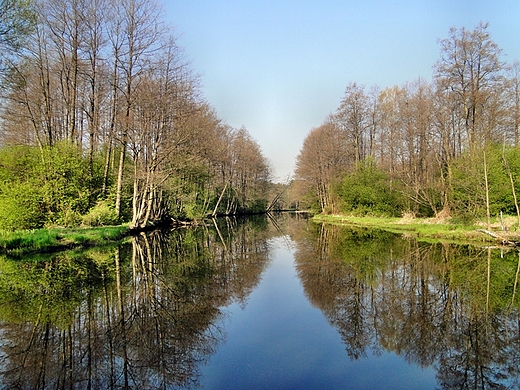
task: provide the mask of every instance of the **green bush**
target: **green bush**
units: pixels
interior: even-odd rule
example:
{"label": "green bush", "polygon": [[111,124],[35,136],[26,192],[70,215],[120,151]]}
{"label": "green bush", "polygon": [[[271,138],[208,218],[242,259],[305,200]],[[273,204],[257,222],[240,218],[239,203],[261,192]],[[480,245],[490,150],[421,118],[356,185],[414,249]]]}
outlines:
{"label": "green bush", "polygon": [[52,225],[48,224],[46,225],[50,227],[55,225],[61,227],[75,227],[80,225],[82,221],[82,217],[80,213],[70,208],[66,208],[59,213],[58,216]]}
{"label": "green bush", "polygon": [[4,182],[0,187],[0,229],[11,231],[22,229],[30,229],[41,228],[44,224],[46,216],[42,207],[43,197],[40,188],[36,187],[29,183],[12,183]]}
{"label": "green bush", "polygon": [[[99,188],[103,175],[103,159],[95,156],[93,171],[90,171],[88,157],[84,155],[80,147],[64,141],[56,143],[53,147],[36,148],[26,146],[0,148],[0,229],[9,230],[59,226],[66,227],[78,226],[82,223],[98,225],[113,224],[115,220],[113,211],[108,210],[108,204],[101,204],[88,211],[99,195]],[[125,197],[122,212],[127,212],[126,205],[130,203]],[[125,194],[126,198],[131,190],[126,190]],[[82,215],[91,214],[86,216],[84,222]]]}
{"label": "green bush", "polygon": [[404,210],[405,200],[399,191],[394,188],[386,173],[378,168],[373,161],[367,160],[359,164],[354,172],[346,177],[339,187],[338,192],[342,203],[341,207],[342,211],[351,213],[362,216],[366,215],[389,216],[400,216]]}
{"label": "green bush", "polygon": [[118,218],[115,209],[109,202],[105,200],[101,200],[84,216],[82,220],[82,224],[88,226],[93,226],[116,225],[118,222]]}
{"label": "green bush", "polygon": [[516,214],[508,167],[511,172],[515,186],[517,197],[520,193],[520,151],[516,148],[505,148],[500,144],[493,144],[484,149],[479,149],[464,153],[453,162],[452,169],[453,181],[452,208],[455,216],[467,220],[477,219],[486,215],[486,199],[485,174],[486,170],[488,183],[490,215],[496,215],[502,212],[512,215]]}

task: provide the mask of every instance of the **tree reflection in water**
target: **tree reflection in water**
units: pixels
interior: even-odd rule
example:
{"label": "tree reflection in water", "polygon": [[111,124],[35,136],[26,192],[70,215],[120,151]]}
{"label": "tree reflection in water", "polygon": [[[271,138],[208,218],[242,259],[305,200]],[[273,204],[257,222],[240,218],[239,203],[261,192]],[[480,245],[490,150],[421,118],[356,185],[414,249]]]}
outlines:
{"label": "tree reflection in water", "polygon": [[244,305],[270,261],[272,237],[287,234],[292,240],[296,269],[308,300],[324,314],[328,321],[340,334],[347,351],[345,359],[362,359],[370,354],[392,352],[421,367],[435,367],[439,387],[446,389],[475,388],[518,388],[520,375],[520,326],[518,280],[520,255],[515,251],[419,242],[389,233],[314,224],[285,216],[274,225],[264,218],[257,223],[239,223],[235,220],[225,219],[194,229],[141,234],[119,247],[62,253],[55,256],[17,260],[0,258],[0,381],[6,389],[90,388],[95,389],[136,388],[196,388],[200,383],[201,367],[225,340],[223,308],[233,303]]}
{"label": "tree reflection in water", "polygon": [[216,233],[215,229],[190,229],[168,232],[153,232],[133,237],[130,244],[104,251],[93,250],[81,253],[62,253],[52,258],[17,261],[2,259],[0,276],[2,349],[1,382],[5,388],[43,389],[50,388],[90,388],[94,389],[195,387],[198,381],[199,368],[215,351],[225,336],[219,324],[223,314],[220,308],[236,301],[242,302],[258,282],[261,273],[269,262],[268,233],[250,223],[239,225],[229,219]]}
{"label": "tree reflection in water", "polygon": [[421,243],[385,232],[329,226],[317,226],[311,234],[294,236],[298,246],[295,255],[297,271],[309,300],[323,312],[330,324],[337,328],[345,344],[348,355],[353,359],[363,358],[369,352],[377,354],[383,350],[403,356],[409,362],[425,367],[436,366],[439,385],[444,389],[485,388],[518,388],[520,376],[520,321],[518,303],[514,298],[517,283],[518,253],[463,246]]}

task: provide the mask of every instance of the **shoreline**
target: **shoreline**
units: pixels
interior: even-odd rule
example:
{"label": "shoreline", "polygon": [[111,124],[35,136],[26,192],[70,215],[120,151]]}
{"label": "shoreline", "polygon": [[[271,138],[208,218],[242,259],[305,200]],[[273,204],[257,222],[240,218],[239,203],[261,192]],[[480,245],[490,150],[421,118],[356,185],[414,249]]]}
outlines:
{"label": "shoreline", "polygon": [[116,226],[74,228],[57,228],[13,231],[15,232],[0,231],[0,254],[15,256],[20,256],[38,253],[49,253],[72,249],[106,245],[120,242],[132,233],[128,225],[118,225]]}
{"label": "shoreline", "polygon": [[422,241],[433,240],[443,242],[449,242],[461,244],[488,244],[492,243],[506,246],[505,242],[508,242],[510,247],[513,244],[520,243],[520,232],[507,230],[501,231],[499,223],[494,223],[489,231],[485,229],[485,224],[477,222],[473,224],[452,223],[449,219],[444,220],[432,218],[416,218],[404,217],[400,218],[378,217],[359,217],[347,215],[335,214],[331,215],[317,214],[311,219],[315,222],[346,226],[350,226],[379,229],[399,234],[411,236]]}

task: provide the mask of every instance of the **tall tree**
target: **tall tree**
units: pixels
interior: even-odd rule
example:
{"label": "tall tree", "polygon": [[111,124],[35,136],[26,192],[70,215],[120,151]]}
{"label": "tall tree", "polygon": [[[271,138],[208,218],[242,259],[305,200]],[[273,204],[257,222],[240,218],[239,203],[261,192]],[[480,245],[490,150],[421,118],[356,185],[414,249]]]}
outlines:
{"label": "tall tree", "polygon": [[381,166],[392,175],[401,169],[402,159],[406,154],[402,151],[401,132],[403,125],[403,119],[400,110],[403,106],[399,102],[403,100],[404,89],[395,86],[391,88],[386,88],[380,92],[378,105],[380,112],[380,129],[377,144],[378,145],[376,155]]}
{"label": "tall tree", "polygon": [[193,91],[193,80],[184,63],[174,39],[171,39],[148,69],[144,70],[139,76],[137,89],[138,97],[134,104],[134,119],[132,129],[127,133],[134,169],[133,192],[133,214],[132,225],[136,227],[145,227],[150,220],[160,220],[165,217],[166,209],[162,195],[162,185],[179,167],[179,163],[184,159],[189,161],[189,128],[183,125],[186,116],[190,116],[197,109]]}
{"label": "tall tree", "polygon": [[444,86],[454,93],[459,107],[459,114],[462,118],[467,144],[471,151],[494,137],[497,129],[487,126],[485,121],[486,111],[491,109],[490,104],[491,96],[501,85],[502,72],[504,65],[500,58],[502,50],[491,39],[488,29],[488,24],[481,22],[473,31],[469,31],[464,28],[458,29],[454,28],[450,29],[448,38],[439,41],[441,49],[441,57],[435,66],[435,78],[445,80]]}
{"label": "tall tree", "polygon": [[26,42],[26,38],[33,33],[36,23],[36,16],[32,1],[28,0],[0,0],[0,76],[5,76],[8,69],[11,68],[13,59],[12,56],[20,51],[24,46]]}
{"label": "tall tree", "polygon": [[370,111],[369,98],[365,92],[364,86],[353,83],[349,83],[346,88],[344,97],[341,102],[339,107],[334,117],[339,127],[348,137],[351,144],[349,148],[353,154],[353,163],[355,165],[368,156],[371,144],[370,135],[371,122]]}
{"label": "tall tree", "polygon": [[411,190],[409,195],[413,202],[413,212],[417,213],[421,204],[436,210],[435,200],[431,196],[430,190],[434,184],[438,172],[438,168],[433,157],[433,151],[435,147],[432,131],[431,88],[423,79],[419,78],[414,82],[406,84],[404,88],[405,94],[405,100],[400,102],[402,106],[401,111],[403,119],[403,138],[404,148],[407,158],[407,165],[403,173],[402,177],[407,187]]}
{"label": "tall tree", "polygon": [[89,0],[82,5],[81,14],[84,21],[84,34],[85,39],[80,44],[80,51],[85,60],[85,66],[80,69],[80,76],[85,80],[84,101],[82,106],[87,118],[88,136],[88,153],[91,196],[94,189],[93,176],[94,178],[94,156],[98,145],[102,140],[101,128],[102,118],[105,117],[105,121],[108,116],[106,111],[102,113],[102,108],[108,101],[107,97],[109,90],[104,81],[104,76],[108,78],[108,61],[103,58],[103,52],[106,52],[108,44],[107,33],[107,15],[102,11],[108,8],[106,0]]}
{"label": "tall tree", "polygon": [[119,36],[111,40],[119,46],[114,45],[114,51],[116,67],[121,74],[121,91],[124,103],[124,115],[121,132],[119,136],[120,146],[120,151],[116,189],[116,213],[120,216],[124,169],[129,130],[133,127],[134,111],[134,105],[136,97],[137,79],[140,74],[148,64],[148,60],[155,52],[159,50],[162,43],[162,35],[164,31],[161,25],[161,11],[156,3],[144,0],[123,0],[115,6],[115,11],[117,28],[112,31]]}

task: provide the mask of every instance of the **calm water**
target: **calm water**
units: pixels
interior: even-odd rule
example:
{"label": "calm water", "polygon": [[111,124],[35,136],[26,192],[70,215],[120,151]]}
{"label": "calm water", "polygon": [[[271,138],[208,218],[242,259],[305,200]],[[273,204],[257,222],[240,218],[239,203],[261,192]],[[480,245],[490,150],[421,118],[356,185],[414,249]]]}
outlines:
{"label": "calm water", "polygon": [[375,356],[371,351],[364,357],[356,360],[350,359],[337,329],[331,326],[320,310],[309,303],[295,269],[293,249],[287,247],[287,242],[279,238],[270,240],[273,248],[272,261],[262,275],[260,283],[247,300],[246,305],[234,304],[227,308],[228,317],[223,324],[227,335],[226,342],[210,360],[209,364],[203,368],[202,388],[211,389],[358,389],[402,389],[435,388],[435,371],[430,368],[423,369],[406,361],[394,353],[382,352]]}
{"label": "calm water", "polygon": [[255,221],[220,220],[218,224],[172,232],[144,234],[119,247],[100,248],[82,252],[65,252],[56,256],[19,259],[0,258],[0,381],[2,388],[45,389],[77,388],[108,389],[399,389],[520,388],[520,318],[518,308],[519,251],[424,243],[387,233],[320,225],[287,214],[274,221],[261,218]]}

